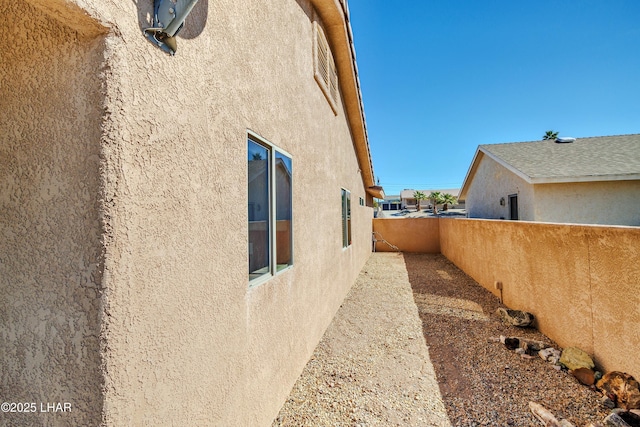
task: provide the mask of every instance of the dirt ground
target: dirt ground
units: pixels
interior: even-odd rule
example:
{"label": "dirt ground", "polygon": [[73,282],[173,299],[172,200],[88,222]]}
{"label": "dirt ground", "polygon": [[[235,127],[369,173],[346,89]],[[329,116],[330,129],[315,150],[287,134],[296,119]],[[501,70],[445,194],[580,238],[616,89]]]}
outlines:
{"label": "dirt ground", "polygon": [[569,374],[555,369],[540,358],[524,359],[495,340],[501,335],[525,337],[554,343],[534,329],[523,329],[504,325],[494,312],[502,306],[496,297],[476,283],[441,255],[385,253],[374,253],[370,258],[283,406],[272,426],[536,426],[541,424],[531,415],[528,404],[532,401],[542,404],[558,418],[565,418],[581,427],[592,421],[601,421],[608,413],[599,403],[600,395],[580,384]]}

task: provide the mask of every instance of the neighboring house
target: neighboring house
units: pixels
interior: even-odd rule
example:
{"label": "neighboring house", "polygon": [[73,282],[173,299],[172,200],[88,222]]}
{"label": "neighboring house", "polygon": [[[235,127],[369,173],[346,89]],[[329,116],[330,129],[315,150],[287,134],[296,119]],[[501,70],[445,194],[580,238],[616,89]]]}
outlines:
{"label": "neighboring house", "polygon": [[142,36],[153,12],[153,1],[79,0],[18,0],[0,2],[3,44],[0,78],[0,267],[0,394],[5,401],[70,403],[72,412],[1,414],[6,425],[88,425],[124,426],[199,425],[250,426],[270,425],[371,252],[373,199],[385,196],[374,180],[346,3],[332,0],[198,1],[177,38],[178,53],[170,57]]}
{"label": "neighboring house", "polygon": [[483,145],[478,147],[462,187],[460,198],[465,201],[469,218],[516,219],[520,220],[565,223],[627,225],[640,226],[640,134],[582,138],[568,138],[529,142]]}
{"label": "neighboring house", "polygon": [[[405,189],[400,192],[401,208],[404,209],[416,209],[417,205],[417,202],[414,196],[415,191],[421,191],[427,195],[430,193],[425,190],[421,190]],[[429,201],[422,201],[421,204],[426,207]]]}
{"label": "neighboring house", "polygon": [[384,200],[380,202],[381,209],[384,210],[400,210],[401,208],[401,202],[400,195],[392,195],[388,196],[385,196]]}
{"label": "neighboring house", "polygon": [[[402,208],[411,210],[417,208],[417,203],[414,194],[417,191],[421,191],[427,196],[433,192],[439,192],[443,194],[447,193],[451,194],[457,198],[459,194],[460,189],[441,189],[423,190],[403,189],[400,194],[401,204]],[[452,208],[464,209],[464,202],[459,200],[455,206],[448,206]],[[428,199],[421,201],[421,208],[425,208],[431,205],[431,203]]]}

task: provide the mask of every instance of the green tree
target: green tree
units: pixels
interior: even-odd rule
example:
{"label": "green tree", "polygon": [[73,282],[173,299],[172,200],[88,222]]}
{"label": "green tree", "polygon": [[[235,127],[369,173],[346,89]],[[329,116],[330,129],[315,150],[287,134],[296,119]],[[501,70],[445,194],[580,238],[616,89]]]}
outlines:
{"label": "green tree", "polygon": [[417,204],[417,211],[418,213],[421,209],[421,208],[420,204],[421,200],[425,200],[428,198],[427,197],[424,192],[419,191],[415,191],[413,195],[416,200]]}
{"label": "green tree", "polygon": [[448,205],[455,205],[457,202],[457,198],[451,194],[450,193],[446,193],[442,195],[443,207],[443,211],[449,210],[448,209]]}
{"label": "green tree", "polygon": [[434,191],[429,194],[428,198],[431,202],[433,206],[433,213],[437,215],[437,205],[443,203],[443,197],[442,193],[437,191]]}
{"label": "green tree", "polygon": [[554,140],[557,138],[558,134],[559,133],[552,130],[548,130],[547,132],[546,130],[544,137],[543,135],[543,140]]}

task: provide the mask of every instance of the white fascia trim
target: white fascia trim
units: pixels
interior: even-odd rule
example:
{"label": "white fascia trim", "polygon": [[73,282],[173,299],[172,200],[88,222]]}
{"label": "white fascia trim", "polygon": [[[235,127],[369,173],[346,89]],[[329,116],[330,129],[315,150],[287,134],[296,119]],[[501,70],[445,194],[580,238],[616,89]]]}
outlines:
{"label": "white fascia trim", "polygon": [[611,181],[631,181],[640,180],[640,174],[618,174],[616,175],[595,175],[579,176],[557,177],[549,177],[531,178],[531,184],[541,184],[564,183],[594,182]]}
{"label": "white fascia trim", "polygon": [[458,196],[458,201],[465,201],[466,196],[466,192],[467,192],[477,168],[477,164],[481,159],[482,155],[480,152],[480,147],[478,147],[475,153],[471,163],[468,169]]}

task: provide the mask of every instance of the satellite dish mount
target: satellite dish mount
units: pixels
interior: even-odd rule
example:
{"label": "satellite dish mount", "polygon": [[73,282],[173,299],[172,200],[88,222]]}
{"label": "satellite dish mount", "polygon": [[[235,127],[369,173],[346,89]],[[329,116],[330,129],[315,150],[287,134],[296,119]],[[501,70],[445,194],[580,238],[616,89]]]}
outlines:
{"label": "satellite dish mount", "polygon": [[182,28],[187,17],[199,0],[154,0],[154,4],[153,27],[144,29],[144,34],[147,39],[165,52],[172,56],[175,55],[177,48],[177,42],[175,37]]}

